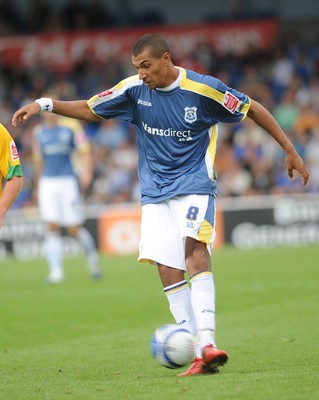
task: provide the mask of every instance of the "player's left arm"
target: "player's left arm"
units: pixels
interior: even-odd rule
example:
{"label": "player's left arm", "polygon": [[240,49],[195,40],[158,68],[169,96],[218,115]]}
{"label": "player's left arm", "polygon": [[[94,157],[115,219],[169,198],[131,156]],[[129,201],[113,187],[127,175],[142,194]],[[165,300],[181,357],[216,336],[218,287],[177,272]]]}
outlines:
{"label": "player's left arm", "polygon": [[247,116],[249,117],[258,125],[270,134],[278,143],[282,147],[286,154],[286,165],[289,177],[292,178],[293,176],[293,170],[295,170],[300,174],[302,178],[302,182],[303,186],[307,183],[309,178],[309,174],[307,170],[301,157],[299,156],[290,140],[284,132],[276,120],[269,111],[258,102],[254,100],[251,100],[251,104]]}
{"label": "player's left arm", "polygon": [[22,189],[23,185],[23,177],[21,176],[13,176],[8,180],[6,181],[4,186],[2,195],[0,198],[0,229],[2,225],[6,214],[18,196]]}

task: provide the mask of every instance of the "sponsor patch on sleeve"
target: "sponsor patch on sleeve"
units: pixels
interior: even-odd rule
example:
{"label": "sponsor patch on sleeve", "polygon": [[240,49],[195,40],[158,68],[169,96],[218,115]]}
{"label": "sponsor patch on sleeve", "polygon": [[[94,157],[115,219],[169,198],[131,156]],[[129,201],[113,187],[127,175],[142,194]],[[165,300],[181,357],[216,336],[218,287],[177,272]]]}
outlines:
{"label": "sponsor patch on sleeve", "polygon": [[234,114],[239,107],[240,109],[241,104],[240,100],[238,98],[228,91],[226,91],[223,98],[222,105],[228,110],[232,113]]}
{"label": "sponsor patch on sleeve", "polygon": [[113,91],[112,89],[107,89],[109,90],[106,90],[102,92],[101,91],[98,95],[98,97],[105,97],[110,95],[114,92]]}
{"label": "sponsor patch on sleeve", "polygon": [[12,161],[20,160],[19,159],[19,154],[16,146],[14,141],[12,140],[10,143],[10,152]]}

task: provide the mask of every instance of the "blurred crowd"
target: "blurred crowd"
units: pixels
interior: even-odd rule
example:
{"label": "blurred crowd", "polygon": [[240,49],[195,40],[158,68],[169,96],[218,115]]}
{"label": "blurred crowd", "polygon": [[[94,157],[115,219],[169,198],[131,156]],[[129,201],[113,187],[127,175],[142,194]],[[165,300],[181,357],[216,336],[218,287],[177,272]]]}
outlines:
{"label": "blurred crowd", "polygon": [[[6,35],[48,33],[54,33],[68,31],[81,31],[89,29],[105,29],[109,28],[163,25],[168,23],[159,3],[152,1],[146,6],[133,9],[131,2],[127,0],[117,0],[115,9],[110,6],[106,0],[64,0],[57,3],[46,0],[30,0],[26,3],[17,5],[14,1],[0,0],[0,36]],[[243,20],[254,18],[274,17],[275,12],[271,10],[271,5],[267,6],[261,11],[254,10],[247,0],[228,0],[224,12],[216,12],[213,5],[204,10],[199,22],[213,22],[228,20]]]}
{"label": "blurred crowd", "polygon": [[[173,59],[175,64],[215,76],[227,84],[247,94],[264,105],[275,117],[290,138],[305,161],[311,176],[309,183],[305,188],[301,188],[299,176],[291,180],[287,174],[284,162],[284,153],[276,142],[248,118],[239,124],[220,124],[218,146],[215,162],[218,179],[218,197],[304,192],[319,192],[319,44],[315,42],[310,43],[302,40],[295,34],[290,34],[278,41],[278,47],[268,54],[260,54],[256,48],[240,58],[230,55],[218,56],[204,43],[183,59]],[[30,145],[32,128],[37,122],[37,118],[16,129],[11,126],[12,115],[16,109],[25,103],[53,92],[57,98],[69,100],[76,99],[86,99],[99,92],[109,88],[129,74],[136,74],[130,65],[130,60],[115,63],[113,59],[97,64],[85,58],[80,60],[72,72],[55,73],[40,65],[28,70],[23,69],[18,65],[10,69],[0,64],[0,109],[1,121],[13,135],[18,145],[25,177],[25,187],[15,206],[22,207],[34,205],[32,150]],[[95,173],[90,192],[86,199],[89,204],[117,203],[139,201],[137,172],[136,135],[133,127],[124,123],[108,120],[97,124],[83,123],[91,142],[94,155]]]}
{"label": "blurred crowd", "polygon": [[46,0],[29,0],[27,7],[17,7],[14,2],[6,0],[0,0],[0,35],[6,35],[48,33],[53,33],[67,31],[82,31],[88,29],[113,28],[125,26],[142,26],[155,24],[159,25],[165,23],[164,16],[158,8],[150,6],[146,9],[136,12],[130,11],[129,3],[124,0],[118,2],[118,11],[111,10],[106,1],[100,0],[81,1],[77,0],[65,0],[59,6],[54,2],[50,2]]}

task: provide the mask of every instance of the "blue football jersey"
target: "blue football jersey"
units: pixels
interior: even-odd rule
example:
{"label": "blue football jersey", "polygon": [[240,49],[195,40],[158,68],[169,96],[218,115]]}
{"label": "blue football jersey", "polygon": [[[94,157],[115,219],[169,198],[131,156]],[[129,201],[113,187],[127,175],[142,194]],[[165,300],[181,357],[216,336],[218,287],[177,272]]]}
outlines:
{"label": "blue football jersey", "polygon": [[55,125],[40,124],[34,128],[34,157],[42,158],[43,164],[42,176],[51,177],[76,176],[76,174],[73,163],[73,154],[75,150],[79,150],[81,152],[89,151],[90,147],[83,129],[78,121],[61,117],[58,119]]}
{"label": "blue football jersey", "polygon": [[137,133],[137,141],[139,157],[138,171],[140,182],[141,200],[142,204],[155,203],[180,195],[195,194],[216,194],[216,181],[213,167],[216,150],[217,136],[218,132],[217,127],[218,122],[234,123],[245,119],[250,106],[250,99],[246,95],[228,87],[219,80],[211,76],[203,75],[190,70],[180,69],[180,84],[169,91],[149,89],[137,75],[125,79],[112,88],[96,95],[88,100],[88,105],[94,114],[102,118],[114,118],[130,122],[135,126]]}

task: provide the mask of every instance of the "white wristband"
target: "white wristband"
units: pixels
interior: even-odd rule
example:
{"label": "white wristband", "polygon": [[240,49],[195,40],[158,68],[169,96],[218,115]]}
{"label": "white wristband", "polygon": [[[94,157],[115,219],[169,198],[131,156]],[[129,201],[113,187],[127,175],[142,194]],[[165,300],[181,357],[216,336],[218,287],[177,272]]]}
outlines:
{"label": "white wristband", "polygon": [[41,108],[41,112],[52,112],[53,110],[53,100],[50,98],[40,98],[35,100],[35,102],[39,104]]}

